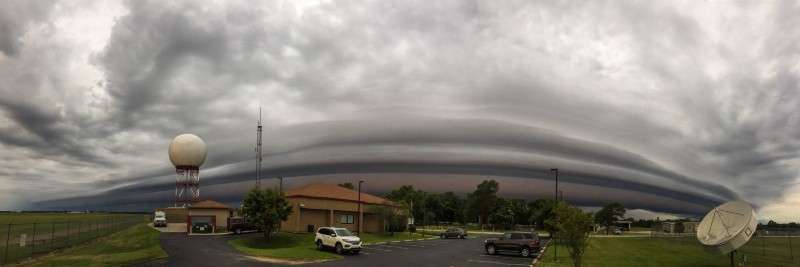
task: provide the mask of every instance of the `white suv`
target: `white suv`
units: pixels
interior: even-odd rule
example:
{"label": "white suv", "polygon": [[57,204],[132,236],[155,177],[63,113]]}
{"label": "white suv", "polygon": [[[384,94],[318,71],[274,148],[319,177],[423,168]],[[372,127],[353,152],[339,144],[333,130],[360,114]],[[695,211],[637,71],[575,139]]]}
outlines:
{"label": "white suv", "polygon": [[362,243],[359,237],[352,234],[348,229],[344,228],[324,227],[320,227],[316,233],[315,238],[315,243],[318,249],[322,250],[326,247],[331,247],[335,248],[337,254],[342,254],[345,252],[350,252],[354,254],[358,254],[362,247]]}

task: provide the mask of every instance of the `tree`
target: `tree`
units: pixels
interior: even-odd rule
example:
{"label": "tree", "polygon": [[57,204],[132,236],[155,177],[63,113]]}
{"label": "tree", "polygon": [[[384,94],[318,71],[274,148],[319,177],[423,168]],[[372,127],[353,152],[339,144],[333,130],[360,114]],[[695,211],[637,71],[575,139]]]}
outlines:
{"label": "tree", "polygon": [[390,193],[386,195],[386,198],[397,203],[404,203],[409,206],[410,214],[415,219],[415,223],[417,223],[417,220],[424,220],[424,215],[425,202],[426,193],[420,190],[416,190],[410,185],[404,185],[399,188],[391,191]]}
{"label": "tree", "polygon": [[347,188],[352,190],[355,190],[355,188],[353,184],[349,182],[344,182],[346,183],[341,183],[337,185],[344,188]]}
{"label": "tree", "polygon": [[497,182],[493,180],[485,180],[477,186],[475,191],[469,195],[470,203],[470,209],[475,212],[479,219],[479,223],[482,227],[488,220],[488,218],[496,204],[497,200],[496,194],[499,190],[499,186]]}
{"label": "tree", "polygon": [[457,195],[452,192],[447,192],[439,196],[442,204],[442,212],[440,215],[440,220],[450,222],[459,222],[463,223],[464,221],[463,211],[464,207],[464,200]]}
{"label": "tree", "polygon": [[607,236],[610,232],[610,227],[617,221],[621,219],[624,215],[626,211],[624,207],[620,203],[614,202],[605,206],[595,213],[595,222],[605,226]]}
{"label": "tree", "polygon": [[366,209],[371,213],[377,215],[384,223],[384,231],[389,232],[392,236],[396,232],[402,232],[404,228],[404,219],[407,217],[404,214],[403,209],[398,209],[393,207],[382,205],[373,205],[375,206],[370,206]]}
{"label": "tree", "polygon": [[515,214],[513,210],[511,202],[502,198],[497,198],[495,206],[492,210],[492,212],[489,217],[489,222],[494,225],[497,225],[504,229],[510,229],[514,224],[515,218]]}
{"label": "tree", "polygon": [[537,228],[547,231],[550,235],[552,237],[556,231],[555,220],[555,215],[554,208],[556,204],[555,200],[549,199],[538,199],[529,203],[528,204],[529,208],[531,211],[530,221],[535,224]]}
{"label": "tree", "polygon": [[510,202],[510,206],[514,214],[514,224],[519,224],[521,225],[530,223],[531,212],[525,200],[519,199],[511,199]]}
{"label": "tree", "polygon": [[278,228],[281,222],[287,220],[289,215],[292,213],[292,208],[281,192],[271,189],[260,190],[254,187],[245,197],[242,204],[242,213],[248,218],[258,227],[264,230],[264,237],[270,242],[274,230]]}
{"label": "tree", "polygon": [[588,240],[592,225],[592,215],[584,212],[578,208],[569,205],[563,202],[559,202],[556,206],[556,212],[559,218],[557,224],[559,232],[559,237],[561,241],[567,248],[574,267],[580,267],[582,258],[588,244]]}

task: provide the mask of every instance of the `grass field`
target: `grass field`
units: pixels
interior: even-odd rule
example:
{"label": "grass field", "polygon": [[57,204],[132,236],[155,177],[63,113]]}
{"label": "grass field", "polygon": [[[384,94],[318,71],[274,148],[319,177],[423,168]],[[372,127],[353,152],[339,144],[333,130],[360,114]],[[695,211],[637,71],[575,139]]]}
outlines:
{"label": "grass field", "polygon": [[84,267],[115,266],[119,266],[166,257],[166,253],[162,250],[159,244],[158,231],[154,230],[142,223],[102,238],[93,241],[88,243],[53,253],[22,264],[19,266],[34,267],[79,266]]}
{"label": "grass field", "polygon": [[282,233],[275,235],[271,241],[267,242],[263,236],[254,236],[231,240],[228,243],[235,248],[245,254],[253,256],[292,260],[316,260],[339,259],[343,257],[328,251],[318,251],[315,246],[314,241],[314,235],[309,233],[296,234],[292,233]]}
{"label": "grass field", "polygon": [[45,253],[55,249],[64,248],[78,244],[119,231],[132,225],[144,222],[146,216],[141,214],[111,214],[103,213],[81,214],[49,213],[0,213],[0,264],[15,262],[39,254]]}
{"label": "grass field", "polygon": [[[107,219],[111,217],[132,216],[131,214],[121,214],[99,213],[27,213],[3,212],[0,215],[0,225],[4,225],[10,223],[32,223],[36,222],[41,223],[47,223],[55,221],[86,221]],[[134,214],[134,216],[141,216],[141,214]]]}
{"label": "grass field", "polygon": [[[583,266],[591,267],[598,266],[604,267],[617,266],[623,267],[630,266],[643,266],[709,267],[714,266],[724,267],[729,266],[729,257],[713,251],[705,250],[694,237],[682,238],[647,238],[591,238],[589,246],[583,260]],[[766,267],[789,266],[800,266],[800,251],[795,244],[800,244],[800,238],[792,238],[793,251],[789,252],[789,238],[755,238],[740,250],[739,256],[747,256],[747,266],[762,266]],[[565,247],[559,246],[558,263],[554,263],[554,250],[552,246],[548,248],[538,267],[566,266],[572,266]]]}

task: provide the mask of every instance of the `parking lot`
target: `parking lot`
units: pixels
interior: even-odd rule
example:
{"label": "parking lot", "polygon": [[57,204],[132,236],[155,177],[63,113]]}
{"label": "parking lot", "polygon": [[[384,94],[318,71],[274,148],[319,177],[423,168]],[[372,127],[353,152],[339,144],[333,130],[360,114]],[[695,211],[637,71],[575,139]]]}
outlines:
{"label": "parking lot", "polygon": [[346,255],[343,260],[306,265],[309,266],[378,266],[382,267],[399,266],[413,266],[417,267],[432,266],[530,266],[533,258],[525,258],[514,255],[486,255],[483,246],[483,238],[471,237],[467,239],[439,239],[399,242],[366,246],[359,255]]}

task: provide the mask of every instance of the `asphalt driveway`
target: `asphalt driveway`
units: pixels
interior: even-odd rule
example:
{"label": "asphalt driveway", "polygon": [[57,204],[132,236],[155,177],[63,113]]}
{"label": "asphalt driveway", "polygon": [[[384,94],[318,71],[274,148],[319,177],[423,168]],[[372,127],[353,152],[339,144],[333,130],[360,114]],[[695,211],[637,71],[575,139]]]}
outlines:
{"label": "asphalt driveway", "polygon": [[187,236],[181,233],[162,233],[160,236],[160,242],[163,248],[169,256],[168,258],[146,263],[134,265],[140,267],[149,266],[201,267],[246,266],[282,266],[268,263],[251,260],[243,255],[227,244],[227,241],[242,236]]}

